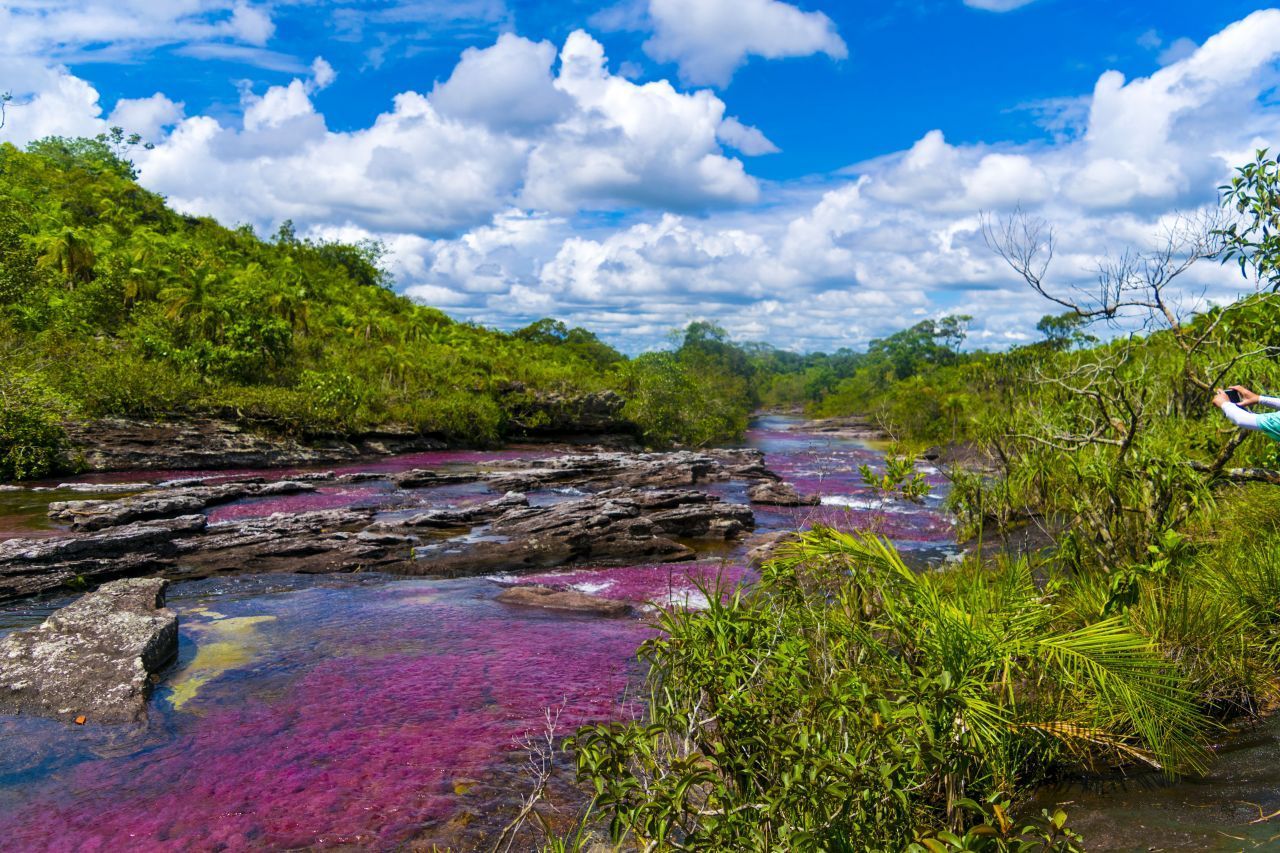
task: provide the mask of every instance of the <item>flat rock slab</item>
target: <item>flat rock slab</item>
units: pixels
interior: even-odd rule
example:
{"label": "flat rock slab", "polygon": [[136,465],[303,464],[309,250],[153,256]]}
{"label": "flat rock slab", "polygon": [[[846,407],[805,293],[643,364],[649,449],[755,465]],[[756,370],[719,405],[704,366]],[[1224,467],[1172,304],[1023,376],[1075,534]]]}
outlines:
{"label": "flat rock slab", "polygon": [[532,585],[512,587],[507,589],[497,596],[497,600],[510,605],[535,607],[611,617],[625,616],[630,610],[630,606],[625,602],[598,597],[574,590],[557,590],[547,586]]}
{"label": "flat rock slab", "polygon": [[77,585],[99,583],[121,577],[145,575],[160,571],[170,566],[182,540],[201,535],[207,528],[205,515],[193,514],[174,518],[138,522],[108,529],[84,536],[43,539],[13,539],[0,542],[0,601]]}
{"label": "flat rock slab", "polygon": [[126,579],[109,583],[55,612],[41,626],[13,633],[0,642],[0,712],[51,717],[71,721],[82,715],[97,723],[139,722],[144,719],[153,675],[176,657],[178,645],[178,620],[176,614],[164,606],[165,579]]}
{"label": "flat rock slab", "polygon": [[492,463],[491,467],[498,470],[486,477],[490,487],[499,490],[530,491],[564,485],[609,485],[635,488],[648,487],[687,487],[706,482],[734,479],[771,479],[776,477],[763,466],[763,454],[753,450],[699,452],[683,451],[656,453],[626,453],[610,452],[563,456],[531,462],[527,460],[503,460]]}
{"label": "flat rock slab", "polygon": [[315,486],[310,483],[283,480],[274,482],[241,481],[212,486],[202,485],[156,489],[132,496],[110,500],[85,500],[54,502],[49,505],[48,516],[55,520],[70,522],[73,529],[93,531],[144,520],[174,517],[198,512],[212,506],[246,498],[288,495],[314,491]]}

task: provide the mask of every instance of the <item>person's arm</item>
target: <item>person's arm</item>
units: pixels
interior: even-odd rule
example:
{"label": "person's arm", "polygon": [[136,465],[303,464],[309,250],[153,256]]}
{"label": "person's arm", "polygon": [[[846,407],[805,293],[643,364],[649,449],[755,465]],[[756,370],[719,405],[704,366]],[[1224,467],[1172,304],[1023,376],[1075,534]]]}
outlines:
{"label": "person's arm", "polygon": [[1245,410],[1229,401],[1225,401],[1220,406],[1223,414],[1231,423],[1240,428],[1248,430],[1259,430],[1258,416]]}
{"label": "person's arm", "polygon": [[1242,385],[1230,386],[1230,389],[1236,391],[1240,399],[1239,405],[1244,406],[1251,406],[1256,404],[1260,404],[1273,409],[1280,409],[1280,397],[1271,397],[1259,395],[1246,387]]}
{"label": "person's arm", "polygon": [[[1231,402],[1225,391],[1218,389],[1212,399],[1212,403],[1220,408],[1223,414],[1233,425],[1246,430],[1260,430],[1259,417]],[[1247,404],[1251,404],[1259,401],[1259,397],[1246,389],[1242,390],[1242,386],[1235,386],[1233,390],[1241,391],[1241,400]]]}

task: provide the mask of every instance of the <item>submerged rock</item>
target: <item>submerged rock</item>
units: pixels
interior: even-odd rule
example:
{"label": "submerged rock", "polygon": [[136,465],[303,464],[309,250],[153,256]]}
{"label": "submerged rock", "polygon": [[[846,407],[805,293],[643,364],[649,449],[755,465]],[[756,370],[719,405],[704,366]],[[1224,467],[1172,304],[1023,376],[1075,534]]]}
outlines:
{"label": "submerged rock", "polygon": [[792,507],[797,506],[811,506],[820,504],[820,498],[815,495],[801,496],[792,484],[779,481],[767,481],[751,486],[748,490],[747,494],[750,501],[757,504]]}
{"label": "submerged rock", "polygon": [[153,578],[121,580],[109,583],[55,612],[41,626],[13,633],[0,642],[0,713],[39,715],[71,720],[82,715],[94,723],[139,722],[145,715],[153,675],[176,657],[178,642],[177,614],[163,606],[167,580]]}
{"label": "submerged rock", "polygon": [[577,612],[612,617],[626,615],[631,607],[625,602],[603,598],[574,590],[557,590],[547,586],[531,585],[508,588],[497,596],[497,600],[507,604]]}

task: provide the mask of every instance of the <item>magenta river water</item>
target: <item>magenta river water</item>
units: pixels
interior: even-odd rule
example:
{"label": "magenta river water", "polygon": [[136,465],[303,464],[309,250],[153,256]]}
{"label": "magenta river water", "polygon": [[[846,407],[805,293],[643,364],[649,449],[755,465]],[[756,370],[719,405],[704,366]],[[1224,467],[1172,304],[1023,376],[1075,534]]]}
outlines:
{"label": "magenta river water", "polygon": [[[654,631],[649,614],[658,606],[699,607],[708,584],[752,582],[739,547],[687,563],[441,580],[380,575],[247,575],[174,583],[167,598],[180,617],[180,655],[153,696],[149,723],[143,727],[72,726],[33,718],[0,716],[0,849],[76,851],[220,850],[351,847],[378,849],[479,848],[511,819],[532,780],[524,769],[527,740],[545,732],[549,715],[561,735],[584,723],[624,718],[637,713],[633,697],[643,675],[635,650]],[[877,463],[880,454],[862,442],[797,431],[787,418],[763,418],[748,433],[748,444],[766,452],[768,466],[804,492],[823,495],[822,506],[793,510],[756,509],[757,530],[796,528],[815,523],[880,531],[923,564],[941,562],[955,552],[952,524],[938,508],[946,480],[930,471],[935,493],[921,506],[881,500],[862,484],[857,466]],[[365,506],[389,513],[486,499],[477,485],[402,491],[386,480],[373,480],[299,496],[250,501],[214,508],[210,521],[343,506]],[[495,599],[506,585],[535,582],[633,602],[635,616],[611,619],[508,606]],[[42,511],[62,490],[0,494],[0,537],[56,534]],[[528,450],[418,454],[351,466],[348,470],[394,472],[411,468],[462,469],[537,452]],[[15,603],[0,608],[0,634],[37,623],[69,597]],[[109,488],[144,478],[126,473],[83,478]],[[1092,811],[1105,818],[1107,796],[1070,790],[1075,800],[1099,799]],[[745,502],[743,486],[717,486],[725,500]],[[146,480],[179,478],[195,472],[147,472]],[[297,471],[283,469],[253,473],[279,478]],[[1215,824],[1194,837],[1218,838]],[[1158,817],[1167,794],[1152,798]],[[551,491],[530,500],[563,499]]]}

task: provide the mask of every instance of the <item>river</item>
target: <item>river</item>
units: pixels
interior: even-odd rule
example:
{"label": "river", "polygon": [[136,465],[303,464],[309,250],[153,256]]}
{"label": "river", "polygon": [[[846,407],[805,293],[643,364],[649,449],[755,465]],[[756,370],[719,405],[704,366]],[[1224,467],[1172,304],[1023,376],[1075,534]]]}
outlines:
{"label": "river", "polygon": [[[578,725],[637,713],[631,695],[643,677],[634,650],[652,632],[643,602],[698,607],[707,584],[751,582],[741,548],[710,550],[696,562],[442,580],[365,573],[346,575],[265,574],[175,582],[167,598],[180,617],[180,656],[154,695],[149,725],[144,728],[67,725],[49,720],[0,716],[0,848],[64,850],[196,850],[316,847],[476,847],[507,823],[530,784],[523,742],[544,732],[549,711],[561,735]],[[770,416],[754,423],[747,444],[765,451],[768,466],[805,492],[823,495],[821,507],[756,510],[757,530],[786,529],[818,520],[845,528],[877,528],[923,564],[954,554],[951,524],[938,508],[946,482],[932,471],[935,492],[921,505],[881,500],[863,485],[857,466],[877,462],[878,452],[863,442],[798,431],[794,420]],[[1252,817],[1280,809],[1275,737],[1269,733],[1222,761],[1214,784],[1133,784],[1125,792],[1064,789],[1045,796],[1076,801],[1080,818],[1109,849],[1152,849],[1152,828],[1200,849],[1222,843]],[[248,500],[210,510],[210,521],[342,506],[372,506],[389,515],[412,508],[450,506],[486,498],[474,485],[401,490],[380,479],[295,496]],[[495,600],[506,584],[533,582],[569,587],[642,605],[635,616],[610,619],[507,606]],[[0,494],[0,536],[52,534],[42,508],[62,491]],[[463,469],[518,452],[418,454],[354,466],[350,470]],[[40,622],[68,596],[0,607],[0,633]],[[727,501],[746,502],[742,485],[712,485]],[[128,473],[81,478],[108,488],[131,479]],[[1119,802],[1136,817],[1132,827],[1116,827]],[[534,502],[564,500],[563,491],[530,494]],[[1226,800],[1256,800],[1260,812],[1230,806]],[[1178,807],[1186,797],[1207,808]],[[277,478],[297,472],[257,472]]]}

